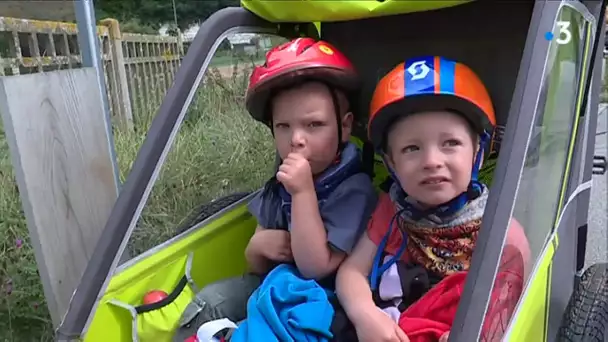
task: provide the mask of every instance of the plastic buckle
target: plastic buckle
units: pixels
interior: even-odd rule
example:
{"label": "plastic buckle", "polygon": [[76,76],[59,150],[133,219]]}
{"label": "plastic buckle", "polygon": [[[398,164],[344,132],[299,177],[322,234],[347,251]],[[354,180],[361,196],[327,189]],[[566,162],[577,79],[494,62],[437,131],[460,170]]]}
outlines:
{"label": "plastic buckle", "polygon": [[606,173],[608,166],[607,158],[604,156],[601,156],[597,155],[593,157],[593,163],[592,174],[597,175],[603,175]]}

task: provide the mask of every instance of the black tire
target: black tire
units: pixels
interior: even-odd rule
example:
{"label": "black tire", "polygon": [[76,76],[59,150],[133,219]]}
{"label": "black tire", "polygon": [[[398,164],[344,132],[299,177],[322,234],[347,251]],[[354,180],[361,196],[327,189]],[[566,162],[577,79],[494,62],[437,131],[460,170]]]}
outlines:
{"label": "black tire", "polygon": [[192,227],[239,200],[250,194],[250,192],[239,192],[231,194],[216,199],[202,205],[198,208],[194,209],[187,219],[184,220],[176,229],[177,233],[180,234],[188,230]]}
{"label": "black tire", "polygon": [[572,294],[564,315],[561,326],[558,333],[558,341],[569,342],[608,342],[608,264],[604,263],[599,263],[590,266],[584,273],[579,284]]}

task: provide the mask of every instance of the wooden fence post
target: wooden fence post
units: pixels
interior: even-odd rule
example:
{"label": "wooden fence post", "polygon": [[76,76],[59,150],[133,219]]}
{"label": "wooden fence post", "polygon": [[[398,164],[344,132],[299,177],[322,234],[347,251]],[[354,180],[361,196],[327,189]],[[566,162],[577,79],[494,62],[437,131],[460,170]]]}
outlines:
{"label": "wooden fence post", "polygon": [[109,45],[111,60],[111,70],[107,74],[109,79],[112,99],[113,109],[114,114],[117,115],[122,126],[133,131],[133,116],[126,70],[125,67],[125,61],[123,53],[123,43],[119,23],[116,19],[107,18],[100,21],[102,25],[108,27],[109,35]]}
{"label": "wooden fence post", "polygon": [[48,307],[55,327],[59,325],[101,234],[117,197],[116,180],[108,141],[110,137],[107,132],[96,72],[93,67],[5,77],[0,78],[0,109],[20,196]]}

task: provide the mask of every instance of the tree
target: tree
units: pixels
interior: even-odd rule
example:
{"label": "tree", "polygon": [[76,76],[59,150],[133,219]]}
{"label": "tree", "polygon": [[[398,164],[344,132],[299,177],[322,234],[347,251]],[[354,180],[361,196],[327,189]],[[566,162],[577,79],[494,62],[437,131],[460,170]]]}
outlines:
{"label": "tree", "polygon": [[97,0],[95,2],[96,12],[99,19],[107,17],[113,17],[120,21],[130,21],[135,20],[144,25],[156,29],[167,23],[175,23],[174,14],[173,1],[175,4],[175,12],[177,19],[177,25],[182,31],[194,24],[202,22],[213,13],[222,8],[230,6],[239,6],[239,0],[207,0],[203,1],[191,0]]}

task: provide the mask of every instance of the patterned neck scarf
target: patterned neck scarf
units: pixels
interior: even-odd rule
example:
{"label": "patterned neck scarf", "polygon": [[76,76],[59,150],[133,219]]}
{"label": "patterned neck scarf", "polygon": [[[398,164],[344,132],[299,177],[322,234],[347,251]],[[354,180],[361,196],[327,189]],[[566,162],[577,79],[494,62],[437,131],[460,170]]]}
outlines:
{"label": "patterned neck scarf", "polygon": [[[459,211],[449,217],[442,218],[432,215],[416,220],[412,219],[412,215],[400,204],[403,199],[403,191],[395,181],[388,192],[400,215],[397,219],[399,228],[407,235],[407,253],[412,261],[441,276],[447,276],[457,272],[469,270],[472,254],[476,242],[489,192],[487,186],[483,186],[482,193],[479,197],[469,202]],[[410,198],[404,199],[411,203],[416,203]]]}

